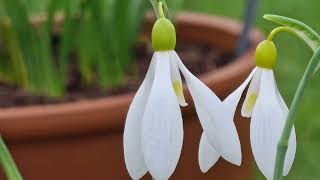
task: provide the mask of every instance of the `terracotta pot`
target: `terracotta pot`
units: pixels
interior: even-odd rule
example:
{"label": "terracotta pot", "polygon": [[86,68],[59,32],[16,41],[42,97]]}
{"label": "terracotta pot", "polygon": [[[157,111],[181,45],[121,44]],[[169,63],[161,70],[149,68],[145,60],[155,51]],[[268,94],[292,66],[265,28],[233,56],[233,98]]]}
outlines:
{"label": "terracotta pot", "polygon": [[[0,109],[0,131],[7,143],[25,180],[95,180],[118,179],[130,179],[124,164],[122,137],[126,114],[135,92],[126,94],[94,100],[85,100],[78,102],[55,105],[37,106],[4,109]],[[185,135],[182,153],[178,166],[171,179],[209,179],[248,180],[252,175],[252,159],[249,141],[249,121],[241,118],[238,111],[235,119],[242,146],[243,160],[241,168],[221,160],[207,173],[203,175],[198,166],[198,146],[202,130],[195,112],[190,95],[185,88],[189,106],[183,109]],[[177,34],[178,42],[187,42],[208,43],[226,52],[232,52],[240,35],[242,28],[240,23],[226,18],[186,13],[182,13],[176,16]],[[250,47],[243,56],[224,66],[214,71],[201,75],[200,78],[222,99],[241,84],[254,66],[253,62],[254,48],[264,37],[256,30],[250,33]],[[149,33],[154,20],[147,17],[145,28],[145,33]],[[144,179],[150,179],[149,174]]]}

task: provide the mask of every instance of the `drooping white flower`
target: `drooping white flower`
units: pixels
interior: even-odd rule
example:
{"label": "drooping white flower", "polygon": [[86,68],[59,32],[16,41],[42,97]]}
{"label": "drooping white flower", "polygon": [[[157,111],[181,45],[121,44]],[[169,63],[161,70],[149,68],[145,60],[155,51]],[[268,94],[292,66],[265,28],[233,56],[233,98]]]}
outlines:
{"label": "drooping white flower", "polygon": [[[178,73],[177,65],[173,63],[172,52],[155,52],[145,79],[134,98],[129,110],[126,121],[124,136],[124,149],[126,165],[130,175],[134,179],[140,179],[148,170],[155,179],[168,179],[173,172],[175,168],[179,158],[182,146],[183,138],[183,126],[181,112],[180,112],[178,99],[175,94],[173,83],[180,83],[181,79]],[[181,105],[185,105],[183,94],[180,92]]]}
{"label": "drooping white flower", "polygon": [[239,138],[233,121],[224,121],[223,117],[220,112],[224,110],[221,106],[222,102],[211,90],[191,73],[184,65],[174,50],[176,41],[176,33],[173,25],[169,20],[165,18],[162,9],[161,0],[159,4],[160,17],[153,26],[152,33],[152,45],[155,50],[149,69],[145,78],[134,98],[128,112],[124,132],[124,153],[126,166],[130,175],[134,179],[139,179],[148,172],[157,180],[166,180],[171,176],[175,169],[179,159],[182,147],[183,139],[183,125],[181,113],[178,105],[186,106],[187,104],[184,97],[180,72],[182,73],[195,104],[196,110],[209,143],[214,147],[216,151],[228,160],[238,163],[241,161],[241,154]]}
{"label": "drooping white flower", "polygon": [[[245,101],[242,108],[242,116],[251,117],[250,132],[250,136],[252,151],[257,164],[259,168],[267,179],[272,180],[273,176],[278,142],[282,132],[288,112],[288,108],[281,96],[277,87],[273,72],[271,69],[258,68],[257,73],[252,80],[247,93]],[[286,176],[289,172],[294,160],[296,149],[296,138],[295,129],[293,128],[290,136],[287,153],[286,155],[283,175]]]}
{"label": "drooping white flower", "polygon": [[[273,71],[272,69],[276,61],[276,49],[273,43],[267,40],[263,42],[257,47],[256,54],[256,62],[257,66],[241,86],[230,95],[223,103],[224,105],[228,106],[227,99],[233,99],[238,102],[246,86],[250,83],[241,111],[242,116],[250,118],[251,116],[250,131],[250,140],[253,154],[258,167],[268,180],[272,180],[273,176],[278,142],[285,123],[286,118],[288,114],[288,108],[283,99],[277,87]],[[283,175],[286,176],[289,172],[294,160],[296,149],[296,138],[295,129],[293,128],[290,136],[287,153],[285,159],[284,170]],[[202,146],[202,150],[200,144],[200,150],[214,156],[214,152],[210,152],[210,147]],[[232,106],[232,110],[229,109],[228,113],[234,115],[234,113],[236,106]],[[213,164],[215,160],[212,157],[212,160],[206,164]]]}
{"label": "drooping white flower", "polygon": [[182,147],[183,137],[183,126],[181,112],[179,108],[179,104],[183,106],[187,105],[184,98],[181,79],[179,69],[183,74],[194,101],[196,109],[202,125],[206,131],[208,128],[208,137],[217,144],[214,144],[217,151],[231,161],[237,162],[241,161],[241,155],[239,139],[234,125],[232,121],[228,122],[215,115],[220,109],[221,102],[215,94],[191,73],[182,63],[175,51],[164,51],[160,52],[155,52],[145,79],[136,94],[131,105],[127,116],[124,134],[124,152],[126,165],[130,175],[134,179],[139,179],[149,171],[154,178],[158,180],[167,179],[171,176],[176,166],[179,159]]}

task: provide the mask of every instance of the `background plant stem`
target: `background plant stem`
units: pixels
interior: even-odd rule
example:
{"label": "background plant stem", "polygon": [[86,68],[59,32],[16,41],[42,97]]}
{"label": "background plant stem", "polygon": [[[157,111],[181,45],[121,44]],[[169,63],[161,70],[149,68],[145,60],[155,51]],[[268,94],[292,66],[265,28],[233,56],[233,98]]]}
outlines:
{"label": "background plant stem", "polygon": [[10,154],[10,153],[5,144],[1,136],[0,138],[0,163],[2,166],[8,179],[9,180],[23,180],[23,179],[17,168],[13,159]]}
{"label": "background plant stem", "polygon": [[300,104],[306,87],[309,81],[310,81],[320,59],[320,47],[314,54],[310,60],[308,65],[300,82],[297,89],[292,102],[290,108],[284,128],[277,146],[277,152],[275,165],[274,174],[274,180],[282,180],[283,178],[283,170],[286,153],[287,152],[289,139],[294,125],[295,117],[296,114]]}

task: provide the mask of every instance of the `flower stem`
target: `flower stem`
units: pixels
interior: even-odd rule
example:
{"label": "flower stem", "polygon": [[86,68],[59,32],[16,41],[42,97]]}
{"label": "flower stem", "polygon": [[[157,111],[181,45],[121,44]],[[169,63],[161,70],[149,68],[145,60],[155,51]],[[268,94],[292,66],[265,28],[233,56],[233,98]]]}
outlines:
{"label": "flower stem", "polygon": [[165,18],[164,12],[163,9],[163,2],[160,0],[158,4],[158,9],[160,18]]}
{"label": "flower stem", "polygon": [[301,80],[300,81],[298,87],[296,91],[287,117],[286,122],[279,141],[277,147],[277,152],[275,164],[274,175],[273,179],[276,180],[282,180],[283,178],[283,172],[285,157],[288,148],[288,144],[292,129],[294,125],[295,117],[296,114],[300,104],[306,87],[308,83],[311,79],[314,72],[320,60],[320,49],[319,47],[310,60],[308,65]]}
{"label": "flower stem", "polygon": [[10,153],[5,144],[1,136],[0,138],[0,163],[2,166],[8,179],[9,180],[23,180],[23,179],[17,168],[13,159],[10,154]]}
{"label": "flower stem", "polygon": [[291,28],[283,26],[281,27],[275,28],[269,35],[267,40],[268,40],[272,41],[276,34],[282,31],[288,32],[293,34],[296,35],[296,31],[295,33]]}

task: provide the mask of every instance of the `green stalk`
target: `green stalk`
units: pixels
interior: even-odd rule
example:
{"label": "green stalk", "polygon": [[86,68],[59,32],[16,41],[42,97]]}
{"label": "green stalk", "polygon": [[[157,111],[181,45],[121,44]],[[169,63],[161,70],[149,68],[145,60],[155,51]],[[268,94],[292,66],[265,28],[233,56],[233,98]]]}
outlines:
{"label": "green stalk", "polygon": [[294,125],[295,117],[302,99],[305,89],[307,85],[311,79],[314,72],[320,60],[320,48],[318,48],[310,60],[309,63],[299,84],[295,94],[287,117],[286,122],[279,141],[277,147],[277,151],[275,167],[274,172],[274,180],[282,180],[283,178],[283,170],[285,158],[286,153],[288,148],[288,144],[291,132]]}
{"label": "green stalk", "polygon": [[[277,151],[275,165],[274,169],[273,180],[282,180],[283,178],[283,170],[286,153],[287,153],[289,140],[294,123],[295,119],[294,118],[296,114],[298,109],[305,89],[312,76],[317,69],[317,65],[319,64],[320,58],[320,48],[318,47],[314,52],[314,54],[310,60],[308,65],[304,73],[302,78],[299,83],[298,87],[292,101],[287,118],[277,146]],[[272,41],[276,34],[280,32],[288,32],[298,37],[302,34],[298,34],[297,31],[296,31],[291,28],[286,26],[282,26],[282,27],[275,28],[268,36],[268,40]]]}
{"label": "green stalk", "polygon": [[23,179],[13,159],[10,154],[10,153],[5,144],[1,136],[0,139],[0,162],[3,168],[8,179],[9,180],[23,180]]}

